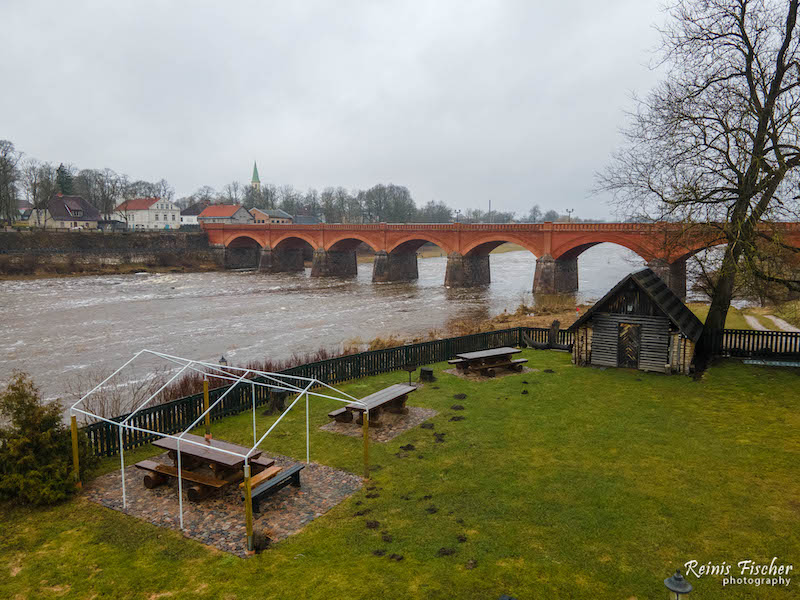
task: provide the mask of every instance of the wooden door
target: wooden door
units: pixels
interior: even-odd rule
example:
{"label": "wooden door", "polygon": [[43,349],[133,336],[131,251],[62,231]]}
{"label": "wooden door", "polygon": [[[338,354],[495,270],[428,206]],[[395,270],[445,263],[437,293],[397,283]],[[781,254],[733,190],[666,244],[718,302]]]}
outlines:
{"label": "wooden door", "polygon": [[639,360],[639,354],[641,343],[641,337],[640,324],[620,323],[618,326],[618,367],[627,368],[638,368]]}

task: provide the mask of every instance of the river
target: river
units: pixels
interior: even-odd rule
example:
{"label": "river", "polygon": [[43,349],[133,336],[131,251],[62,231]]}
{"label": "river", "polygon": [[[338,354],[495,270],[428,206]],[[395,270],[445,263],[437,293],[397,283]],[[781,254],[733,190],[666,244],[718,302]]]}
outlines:
{"label": "river", "polygon": [[[359,264],[357,279],[346,280],[310,278],[308,268],[304,274],[263,274],[252,272],[225,272],[168,274],[110,275],[0,282],[0,379],[4,382],[15,369],[30,373],[46,397],[60,397],[68,382],[112,371],[137,351],[144,348],[214,362],[223,354],[231,364],[243,364],[252,359],[268,357],[278,359],[324,347],[332,349],[355,337],[367,341],[378,336],[419,334],[446,327],[452,320],[490,317],[507,309],[514,310],[524,298],[529,301],[536,258],[526,250],[491,254],[491,285],[482,289],[448,289],[443,286],[446,257],[420,258],[418,282],[373,284],[371,280],[372,263]],[[626,274],[644,265],[635,254],[618,246],[604,243],[585,252],[579,259],[579,301],[597,299]]]}

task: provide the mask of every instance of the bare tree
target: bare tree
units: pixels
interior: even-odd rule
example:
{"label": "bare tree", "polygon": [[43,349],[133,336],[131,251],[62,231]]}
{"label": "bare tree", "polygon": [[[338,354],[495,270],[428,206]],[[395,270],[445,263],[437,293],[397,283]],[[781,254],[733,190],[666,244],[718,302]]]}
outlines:
{"label": "bare tree", "polygon": [[6,220],[9,224],[13,224],[18,215],[17,203],[18,193],[17,187],[20,176],[18,165],[21,159],[22,154],[16,151],[13,143],[6,140],[0,140],[0,220]]}
{"label": "bare tree", "polygon": [[240,204],[244,196],[244,188],[238,181],[234,181],[224,186],[221,197],[224,203],[229,204]]}
{"label": "bare tree", "polygon": [[153,196],[166,201],[172,201],[175,193],[174,189],[167,180],[163,178],[157,182],[153,183],[154,192]]}
{"label": "bare tree", "polygon": [[48,202],[58,190],[55,167],[49,163],[44,163],[32,158],[25,161],[21,170],[21,176],[22,188],[26,198],[33,206],[33,220],[37,226],[46,227]]}
{"label": "bare tree", "polygon": [[644,100],[639,100],[623,148],[616,154],[610,167],[599,178],[599,188],[613,191],[621,213],[659,221],[673,221],[719,228],[719,237],[727,243],[713,288],[712,301],[706,322],[706,334],[723,328],[739,270],[758,263],[760,237],[770,228],[764,225],[796,214],[800,142],[797,121],[800,104],[799,37],[796,28],[798,1],[748,0],[678,0],[671,10],[671,19],[662,30],[663,45],[660,64],[666,68],[667,76]]}

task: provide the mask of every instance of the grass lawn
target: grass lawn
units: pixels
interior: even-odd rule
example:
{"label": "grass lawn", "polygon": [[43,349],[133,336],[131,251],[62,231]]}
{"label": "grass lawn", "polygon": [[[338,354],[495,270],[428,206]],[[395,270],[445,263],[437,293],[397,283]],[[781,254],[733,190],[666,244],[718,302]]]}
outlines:
{"label": "grass lawn", "polygon": [[[730,329],[752,329],[745,319],[742,311],[734,306],[730,306],[726,319],[725,328]],[[710,307],[708,303],[691,302],[686,304],[698,318],[704,323]]]}
{"label": "grass lawn", "polygon": [[[438,381],[411,395],[408,403],[440,411],[432,421],[447,441],[435,444],[432,431],[417,428],[388,443],[372,445],[373,463],[382,467],[372,476],[380,497],[368,500],[364,489],[312,523],[302,532],[251,559],[235,558],[163,529],[78,499],[47,510],[4,507],[0,535],[0,598],[233,598],[496,599],[504,592],[519,598],[661,598],[666,594],[661,581],[688,560],[731,564],[748,558],[767,563],[774,556],[800,570],[800,420],[797,371],[724,363],[711,369],[699,383],[687,377],[574,367],[565,353],[524,351],[531,367],[556,371],[522,374],[474,383],[441,373],[442,365],[436,365]],[[361,440],[319,431],[333,405],[317,401],[312,419],[311,459],[358,473],[361,468]],[[793,578],[789,588],[722,587],[720,576],[691,578],[697,599],[796,598],[799,582]],[[304,416],[299,412],[284,420],[264,449],[304,458]],[[216,438],[246,443],[252,438],[249,415],[245,414],[214,424]],[[360,396],[406,378],[403,371],[343,385],[347,392]],[[378,548],[404,556],[400,563],[371,553]],[[412,443],[417,449],[404,459],[395,456],[401,445]],[[379,521],[379,530],[365,528],[367,518]],[[440,548],[454,548],[452,556],[436,556]],[[448,421],[456,413],[467,417],[463,422]],[[370,514],[356,518],[353,513],[366,507]],[[467,407],[463,412],[449,409],[455,403]],[[260,432],[271,419],[259,417]],[[453,400],[454,393],[466,393],[466,400]],[[384,530],[394,541],[381,541]],[[149,452],[143,448],[132,461]]]}

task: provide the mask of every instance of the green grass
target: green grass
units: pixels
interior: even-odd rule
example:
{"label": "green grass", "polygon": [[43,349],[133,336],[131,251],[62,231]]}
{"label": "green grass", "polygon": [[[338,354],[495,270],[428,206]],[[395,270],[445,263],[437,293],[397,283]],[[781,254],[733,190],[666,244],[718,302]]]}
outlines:
{"label": "green grass", "polygon": [[[436,365],[437,382],[411,395],[409,404],[437,409],[436,430],[447,434],[445,444],[435,444],[431,431],[417,428],[388,443],[372,445],[372,462],[381,466],[372,479],[381,496],[368,500],[363,490],[313,522],[305,530],[256,557],[244,560],[211,549],[178,534],[78,499],[47,510],[5,507],[0,536],[0,598],[100,597],[105,598],[420,598],[495,599],[505,592],[520,598],[663,598],[663,579],[686,561],[734,563],[747,558],[800,563],[800,423],[796,372],[724,363],[709,370],[702,381],[626,370],[576,368],[564,353],[524,351],[531,367],[556,371],[521,374],[482,382],[469,382],[441,373],[442,365]],[[358,473],[361,469],[361,440],[318,431],[333,404],[316,402],[312,419],[311,459]],[[795,598],[797,582],[785,589],[743,587],[723,589],[717,576],[692,580],[697,598]],[[268,450],[304,458],[304,417],[299,412],[288,417],[264,446]],[[245,414],[214,424],[214,437],[244,443],[251,441],[250,415]],[[342,386],[351,394],[362,395],[406,378],[403,371]],[[379,531],[365,529],[365,519],[376,519],[395,541],[382,543]],[[405,556],[401,563],[371,555],[378,548]],[[396,458],[399,446],[412,442],[418,449],[407,458]],[[455,548],[454,556],[436,557],[441,547]],[[353,514],[366,505],[372,511],[364,518]],[[457,403],[467,407],[461,414],[448,408]],[[464,414],[466,421],[449,422],[452,415]],[[467,400],[452,400],[457,391],[467,394]],[[260,432],[271,420],[259,416]],[[478,562],[474,570],[464,567],[471,558]]]}
{"label": "green grass", "polygon": [[[731,305],[726,318],[725,328],[732,329],[751,329],[751,327],[744,318],[744,313],[739,309]],[[687,304],[690,310],[704,323],[711,305],[708,304],[692,302]]]}

